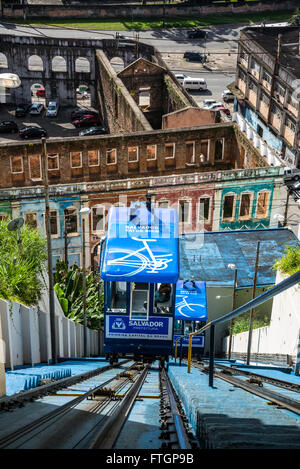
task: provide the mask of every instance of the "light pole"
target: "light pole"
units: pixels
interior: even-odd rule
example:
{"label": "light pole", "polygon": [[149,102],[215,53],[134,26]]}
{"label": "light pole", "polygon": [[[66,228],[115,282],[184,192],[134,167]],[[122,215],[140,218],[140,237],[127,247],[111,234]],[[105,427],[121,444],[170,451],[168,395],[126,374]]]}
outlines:
{"label": "light pole", "polygon": [[[235,302],[235,298],[237,283],[237,270],[235,264],[228,264],[228,268],[233,269],[234,269],[234,281],[233,286],[232,305],[232,311],[234,310]],[[229,342],[228,359],[231,359],[232,338],[233,328],[233,319],[231,319],[230,322],[230,331]]]}
{"label": "light pole", "polygon": [[[85,243],[85,219],[86,218],[82,217],[82,253],[83,275],[83,305],[84,327],[84,357],[87,357],[87,327],[86,306],[86,264]],[[80,209],[80,213],[83,215],[88,215],[91,210],[87,207]]]}

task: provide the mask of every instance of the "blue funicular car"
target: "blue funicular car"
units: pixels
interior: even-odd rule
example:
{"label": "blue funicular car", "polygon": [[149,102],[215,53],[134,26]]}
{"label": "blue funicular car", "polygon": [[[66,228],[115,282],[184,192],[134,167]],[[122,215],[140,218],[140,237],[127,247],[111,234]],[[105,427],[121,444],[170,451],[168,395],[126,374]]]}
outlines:
{"label": "blue funicular car", "polygon": [[177,211],[173,209],[159,208],[153,208],[148,204],[143,207],[114,207],[110,209],[101,272],[101,277],[104,283],[104,350],[111,363],[117,360],[119,356],[131,356],[148,361],[159,359],[163,365],[173,350],[173,338],[176,286],[179,275],[178,222]]}

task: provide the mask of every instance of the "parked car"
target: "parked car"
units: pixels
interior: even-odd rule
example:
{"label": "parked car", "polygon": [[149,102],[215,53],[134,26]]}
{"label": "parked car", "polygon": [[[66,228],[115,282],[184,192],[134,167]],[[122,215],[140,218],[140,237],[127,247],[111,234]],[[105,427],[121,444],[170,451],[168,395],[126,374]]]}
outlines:
{"label": "parked car", "polygon": [[221,111],[225,114],[230,117],[231,116],[230,111],[229,109],[223,106],[219,107],[218,107],[215,109],[213,109],[217,111]]}
{"label": "parked car", "polygon": [[98,117],[99,117],[98,113],[97,112],[86,109],[80,109],[73,111],[71,114],[71,120],[73,121],[81,118],[86,115],[92,115]]}
{"label": "parked car", "polygon": [[187,33],[187,37],[192,39],[197,38],[206,38],[206,36],[207,32],[201,29],[198,29],[190,31]]}
{"label": "parked car", "polygon": [[183,74],[175,74],[175,76],[178,81],[182,86],[184,79],[189,78],[191,78],[187,75]]}
{"label": "parked car", "polygon": [[47,137],[47,131],[44,129],[40,127],[32,126],[28,126],[23,128],[19,130],[19,136],[24,139],[33,138],[38,138]]}
{"label": "parked car", "polygon": [[13,121],[4,121],[0,122],[0,133],[15,133],[18,131],[18,127],[16,123]]}
{"label": "parked car", "polygon": [[34,102],[30,107],[30,109],[29,111],[31,115],[37,115],[41,114],[41,113],[44,109],[44,105],[41,103]]}
{"label": "parked car", "polygon": [[99,117],[92,115],[84,115],[82,118],[74,120],[73,123],[73,124],[76,128],[81,127],[83,127],[97,125],[101,124]]}
{"label": "parked car", "polygon": [[85,136],[98,135],[107,134],[108,132],[106,128],[97,126],[94,126],[89,128],[81,130],[79,133],[80,136]]}
{"label": "parked car", "polygon": [[206,99],[202,101],[202,104],[204,108],[208,106],[217,102],[215,99]]}
{"label": "parked car", "polygon": [[208,106],[204,106],[204,109],[213,110],[214,110],[219,107],[223,107],[223,103],[219,102],[215,102],[217,103],[213,103],[206,105]]}
{"label": "parked car", "polygon": [[222,94],[222,97],[225,102],[233,101],[234,100],[234,96],[232,92],[230,90],[226,89],[225,89]]}
{"label": "parked car", "polygon": [[188,77],[190,78],[185,78],[183,82],[183,88],[187,90],[207,90],[207,84],[205,80],[200,78],[194,78]]}
{"label": "parked car", "polygon": [[57,116],[59,107],[59,105],[57,101],[50,101],[48,107],[46,114],[46,116],[50,117]]}
{"label": "parked car", "polygon": [[[136,41],[135,40],[133,37],[130,37],[119,34],[118,37],[118,38],[120,41],[131,42],[131,43]],[[116,37],[117,39],[117,36]]]}
{"label": "parked car", "polygon": [[30,106],[31,105],[25,104],[22,104],[18,105],[15,111],[15,116],[18,117],[24,117],[27,113]]}
{"label": "parked car", "polygon": [[207,56],[204,54],[198,52],[190,51],[186,51],[183,56],[185,58],[189,61],[197,61],[202,63],[206,63],[207,59]]}
{"label": "parked car", "polygon": [[39,88],[36,92],[36,96],[39,97],[45,97],[46,95],[45,88]]}

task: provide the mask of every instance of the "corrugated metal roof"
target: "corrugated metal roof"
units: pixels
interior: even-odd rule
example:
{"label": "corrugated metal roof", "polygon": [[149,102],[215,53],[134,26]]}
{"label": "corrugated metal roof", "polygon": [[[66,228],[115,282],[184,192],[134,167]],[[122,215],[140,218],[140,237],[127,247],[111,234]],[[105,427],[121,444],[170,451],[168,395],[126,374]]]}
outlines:
{"label": "corrugated metal roof", "polygon": [[237,288],[244,288],[252,286],[253,282],[257,244],[260,239],[259,271],[258,271],[257,286],[270,285],[275,284],[276,272],[272,268],[276,260],[281,258],[287,245],[292,246],[300,246],[300,242],[292,231],[288,229],[268,229],[262,230],[229,231],[196,233],[182,235],[180,239],[180,279],[193,279],[199,281],[206,281],[208,286],[232,286],[234,277],[234,270],[228,267],[228,264],[234,264],[237,269]]}

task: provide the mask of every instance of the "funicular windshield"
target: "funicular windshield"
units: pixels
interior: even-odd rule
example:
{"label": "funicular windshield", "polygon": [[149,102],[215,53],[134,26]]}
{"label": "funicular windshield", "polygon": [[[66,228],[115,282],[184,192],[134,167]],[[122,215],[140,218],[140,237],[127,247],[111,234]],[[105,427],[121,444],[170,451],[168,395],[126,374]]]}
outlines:
{"label": "funicular windshield", "polygon": [[143,282],[127,282],[114,281],[108,282],[106,296],[107,300],[106,305],[106,309],[107,313],[129,314],[131,319],[148,319],[150,315],[162,315],[173,314],[174,308],[174,302],[173,298],[174,290],[174,285],[167,283],[155,283],[155,284]]}

